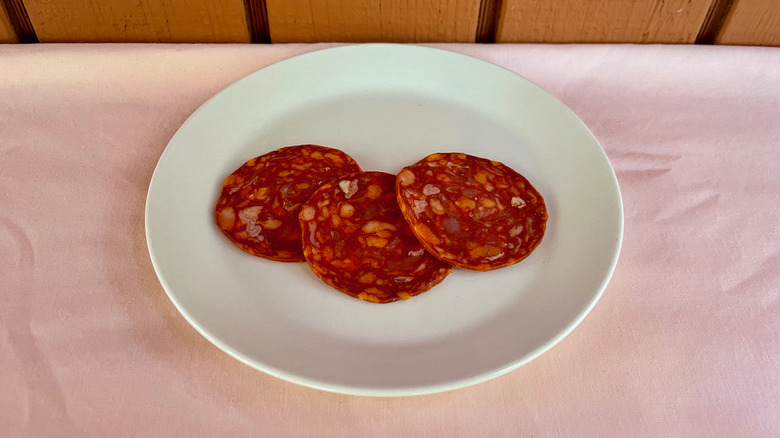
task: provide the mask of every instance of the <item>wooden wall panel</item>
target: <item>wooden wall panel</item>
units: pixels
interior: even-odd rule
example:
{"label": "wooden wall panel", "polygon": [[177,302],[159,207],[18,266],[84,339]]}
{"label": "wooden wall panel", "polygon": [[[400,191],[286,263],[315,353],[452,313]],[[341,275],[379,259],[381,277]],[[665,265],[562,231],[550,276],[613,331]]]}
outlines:
{"label": "wooden wall panel", "polygon": [[24,0],[27,11],[40,42],[250,42],[243,1],[239,0]]}
{"label": "wooden wall panel", "polygon": [[780,46],[780,0],[736,0],[716,41],[719,44],[748,45],[757,45]]}
{"label": "wooden wall panel", "polygon": [[14,43],[18,42],[16,35],[10,23],[8,16],[4,7],[0,3],[0,43]]}
{"label": "wooden wall panel", "polygon": [[496,42],[591,43],[693,43],[706,16],[711,0],[504,0]]}
{"label": "wooden wall panel", "polygon": [[271,42],[277,43],[294,42],[474,42],[480,1],[476,0],[347,0],[340,1],[324,0],[266,0]]}

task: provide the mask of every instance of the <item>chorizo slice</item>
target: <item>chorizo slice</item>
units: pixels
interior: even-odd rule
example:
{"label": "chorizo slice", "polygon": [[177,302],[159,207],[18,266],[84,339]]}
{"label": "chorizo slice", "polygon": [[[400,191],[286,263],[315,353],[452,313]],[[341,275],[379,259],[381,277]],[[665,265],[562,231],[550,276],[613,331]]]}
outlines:
{"label": "chorizo slice", "polygon": [[342,175],[357,172],[361,169],[352,157],[337,149],[315,145],[300,145],[281,148],[249,160],[225,179],[215,210],[215,218],[218,226],[229,239],[245,252],[268,259],[286,262],[299,262],[304,260],[301,243],[301,232],[298,217],[302,205],[321,185]]}
{"label": "chorizo slice", "polygon": [[450,273],[450,267],[430,255],[415,237],[402,215],[398,205],[395,190],[395,175],[379,172],[359,172],[343,176],[319,188],[304,205],[299,216],[303,237],[303,253],[314,273],[327,284],[351,296],[370,302],[385,303],[408,298],[423,293],[442,281]]}
{"label": "chorizo slice", "polygon": [[548,216],[543,197],[526,178],[502,163],[461,153],[435,153],[401,170],[397,176],[396,187],[399,205],[404,217],[421,243],[433,256],[454,266],[480,271],[487,271],[515,264],[528,256],[542,240]]}

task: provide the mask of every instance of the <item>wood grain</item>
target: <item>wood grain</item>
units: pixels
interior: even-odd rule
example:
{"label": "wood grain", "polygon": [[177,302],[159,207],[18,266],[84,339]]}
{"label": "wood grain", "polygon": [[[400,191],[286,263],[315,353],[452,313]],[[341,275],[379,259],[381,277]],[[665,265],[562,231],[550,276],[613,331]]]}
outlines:
{"label": "wood grain", "polygon": [[474,42],[480,3],[478,0],[345,0],[336,2],[331,0],[266,0],[271,41],[275,43],[302,42]]}
{"label": "wood grain", "polygon": [[239,0],[25,0],[25,6],[40,42],[249,42],[250,38],[243,1]]}
{"label": "wood grain", "polygon": [[0,4],[0,43],[17,43],[18,40],[14,31],[12,27],[8,16],[2,4]]}
{"label": "wood grain", "polygon": [[496,41],[501,42],[587,43],[693,43],[706,16],[711,0],[505,0]]}
{"label": "wood grain", "polygon": [[724,26],[716,39],[717,44],[749,45],[780,46],[780,0],[735,0],[731,10],[726,19]]}

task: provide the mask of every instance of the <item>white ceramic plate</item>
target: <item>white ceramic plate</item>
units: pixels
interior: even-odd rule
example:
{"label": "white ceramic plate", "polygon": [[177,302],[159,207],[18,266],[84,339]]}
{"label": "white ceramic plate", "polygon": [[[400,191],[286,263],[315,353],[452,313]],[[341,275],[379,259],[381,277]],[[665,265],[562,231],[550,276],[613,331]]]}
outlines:
{"label": "white ceramic plate", "polygon": [[[622,204],[615,174],[596,139],[572,111],[534,84],[498,66],[447,51],[399,45],[356,45],[318,51],[270,65],[227,87],[199,108],[173,137],[159,161],[150,185],[146,207],[147,243],[157,275],[171,300],[189,323],[219,348],[249,365],[282,379],[325,390],[362,395],[409,395],[449,390],[490,379],[523,365],[558,343],[584,318],[603,292],[616,264],[622,238]],[[529,258],[514,266],[486,273],[457,270],[432,290],[410,300],[386,304],[364,303],[324,285],[304,263],[278,263],[245,254],[224,237],[213,221],[213,210],[224,178],[250,158],[284,146],[311,143],[340,148],[356,159],[363,169],[396,173],[400,168],[436,151],[459,151],[502,161],[526,176],[545,197],[550,217],[545,238]]]}

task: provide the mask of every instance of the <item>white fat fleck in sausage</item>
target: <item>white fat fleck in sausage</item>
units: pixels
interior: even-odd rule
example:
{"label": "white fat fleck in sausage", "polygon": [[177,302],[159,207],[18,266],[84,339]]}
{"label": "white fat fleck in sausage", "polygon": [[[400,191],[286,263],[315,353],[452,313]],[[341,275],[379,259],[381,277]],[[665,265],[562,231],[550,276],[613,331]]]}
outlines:
{"label": "white fat fleck in sausage", "polygon": [[522,198],[518,197],[513,197],[511,200],[511,205],[514,207],[523,208],[526,204],[526,203]]}
{"label": "white fat fleck in sausage", "polygon": [[397,178],[401,186],[407,186],[413,183],[415,179],[415,178],[414,174],[410,171],[406,169],[403,169],[399,174]]}
{"label": "white fat fleck in sausage", "polygon": [[427,264],[425,263],[421,263],[420,266],[417,267],[414,272],[416,273],[418,272],[422,272],[425,268],[426,270]]}
{"label": "white fat fleck in sausage", "polygon": [[264,236],[262,236],[262,231],[263,229],[261,225],[253,223],[249,223],[246,227],[246,230],[248,234],[251,238],[254,238],[260,241],[264,240]]}
{"label": "white fat fleck in sausage", "polygon": [[251,238],[254,238],[260,241],[264,240],[262,233],[263,227],[256,223],[258,216],[262,210],[262,206],[253,206],[242,210],[239,213],[239,219],[246,224],[246,231]]}
{"label": "white fat fleck in sausage", "polygon": [[413,209],[414,213],[419,215],[420,214],[426,209],[428,205],[427,201],[423,200],[415,200],[414,202]]}
{"label": "white fat fleck in sausage", "polygon": [[252,223],[256,222],[259,215],[263,208],[262,206],[252,206],[239,211],[239,216],[240,220],[246,224]]}
{"label": "white fat fleck in sausage", "polygon": [[344,193],[346,199],[350,199],[358,190],[358,179],[354,179],[350,181],[348,180],[343,180],[339,182],[339,186]]}
{"label": "white fat fleck in sausage", "polygon": [[229,194],[233,194],[237,191],[244,188],[252,185],[256,182],[258,178],[257,176],[253,176],[250,180],[243,183],[244,184],[237,185],[233,187],[229,190]]}
{"label": "white fat fleck in sausage", "polygon": [[289,197],[290,194],[294,192],[294,190],[292,186],[292,183],[286,183],[279,188],[279,193],[281,198],[285,200]]}
{"label": "white fat fleck in sausage", "polygon": [[426,184],[423,188],[423,193],[425,196],[429,196],[440,193],[441,191],[439,188],[431,184]]}
{"label": "white fat fleck in sausage", "polygon": [[315,208],[314,208],[310,206],[307,206],[302,210],[301,217],[305,220],[309,221],[315,218],[316,212]]}
{"label": "white fat fleck in sausage", "polygon": [[317,224],[314,222],[310,222],[308,223],[309,235],[309,241],[314,247],[319,248],[320,244],[317,240],[315,235],[316,233],[317,228]]}
{"label": "white fat fleck in sausage", "polygon": [[504,256],[504,252],[501,252],[493,256],[486,256],[485,259],[487,259],[489,261],[493,261],[498,259]]}
{"label": "white fat fleck in sausage", "polygon": [[484,209],[480,207],[474,212],[475,211],[470,212],[470,216],[474,219],[476,220],[480,220],[489,216],[495,213],[496,211],[495,209],[491,208]]}
{"label": "white fat fleck in sausage", "polygon": [[454,217],[450,216],[443,220],[443,223],[447,232],[451,234],[455,234],[460,232],[460,222]]}
{"label": "white fat fleck in sausage", "polygon": [[386,230],[395,231],[397,230],[395,226],[389,223],[380,221],[373,220],[364,224],[361,230],[365,233],[373,233],[379,231]]}

